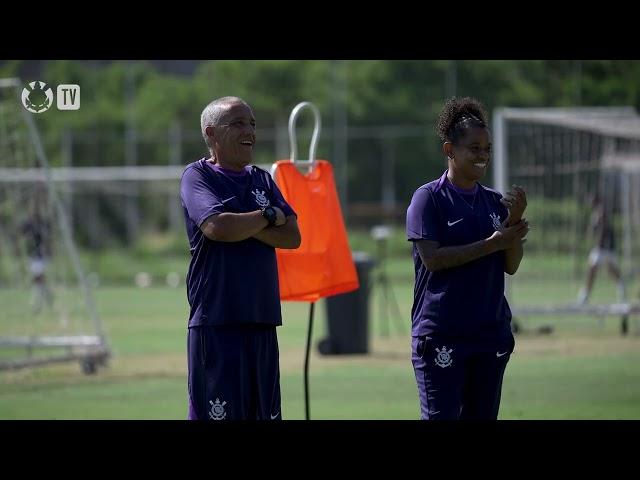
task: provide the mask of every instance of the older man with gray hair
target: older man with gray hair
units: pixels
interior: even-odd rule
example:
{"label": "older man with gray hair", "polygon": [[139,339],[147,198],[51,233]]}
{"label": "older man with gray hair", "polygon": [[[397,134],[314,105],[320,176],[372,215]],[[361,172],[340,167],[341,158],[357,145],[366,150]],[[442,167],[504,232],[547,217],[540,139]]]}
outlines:
{"label": "older man with gray hair", "polygon": [[211,155],[188,165],[184,170],[181,181],[181,197],[191,254],[187,278],[187,296],[190,307],[187,348],[188,366],[189,419],[202,420],[244,419],[273,420],[282,419],[279,374],[279,357],[276,327],[282,324],[275,248],[297,248],[301,241],[296,214],[286,202],[267,171],[252,165],[256,123],[251,107],[239,97],[222,97],[208,104],[201,114],[201,132]]}

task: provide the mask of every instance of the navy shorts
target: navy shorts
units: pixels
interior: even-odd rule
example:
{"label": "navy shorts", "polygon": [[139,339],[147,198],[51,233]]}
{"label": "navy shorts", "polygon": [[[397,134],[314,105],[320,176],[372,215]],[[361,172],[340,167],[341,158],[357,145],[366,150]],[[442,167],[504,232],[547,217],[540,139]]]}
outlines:
{"label": "navy shorts", "polygon": [[279,356],[276,327],[272,325],[258,324],[239,324],[237,325],[205,326],[189,328],[187,346],[188,366],[189,420],[281,420],[281,400],[279,366]]}
{"label": "navy shorts", "polygon": [[502,342],[497,342],[497,348],[475,347],[468,344],[449,342],[424,336],[412,338],[412,361],[417,382],[422,420],[497,420],[504,373],[515,343],[512,335]]}

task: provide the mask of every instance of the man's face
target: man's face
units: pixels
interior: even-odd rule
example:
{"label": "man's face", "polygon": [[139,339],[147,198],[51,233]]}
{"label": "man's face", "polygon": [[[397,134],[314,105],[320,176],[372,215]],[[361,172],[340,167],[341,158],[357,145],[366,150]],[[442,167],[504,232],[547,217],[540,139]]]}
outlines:
{"label": "man's face", "polygon": [[208,127],[213,129],[213,146],[217,161],[222,166],[241,168],[253,162],[253,150],[255,143],[255,120],[252,110],[244,104],[239,103],[235,103],[230,105],[222,117],[220,123],[217,127]]}
{"label": "man's face", "polygon": [[457,143],[452,146],[452,152],[455,166],[457,170],[470,180],[478,180],[483,177],[490,162],[491,152],[491,141],[489,133],[486,128],[474,127],[466,132]]}

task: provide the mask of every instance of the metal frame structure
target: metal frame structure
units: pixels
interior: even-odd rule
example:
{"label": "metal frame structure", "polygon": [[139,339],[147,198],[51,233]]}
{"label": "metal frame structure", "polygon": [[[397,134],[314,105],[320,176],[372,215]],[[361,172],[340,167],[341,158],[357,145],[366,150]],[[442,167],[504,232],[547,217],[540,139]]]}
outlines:
{"label": "metal frame structure", "polygon": [[[307,174],[311,173],[316,164],[316,151],[322,124],[319,110],[313,103],[306,101],[297,104],[293,109],[290,115],[288,127],[290,143],[290,161],[298,168],[302,168],[307,167]],[[309,156],[308,160],[299,160],[298,155],[296,131],[296,121],[300,113],[305,107],[312,111],[314,118],[314,127],[309,149]],[[315,302],[310,302],[309,319],[305,350],[304,373],[305,419],[310,421],[309,380],[310,350],[311,349],[313,325]],[[270,173],[275,182],[275,174],[277,169],[277,165],[275,162],[270,169]]]}
{"label": "metal frame structure", "polygon": [[[640,141],[640,115],[631,107],[579,107],[575,108],[499,108],[494,111],[493,120],[493,187],[504,194],[509,184],[508,131],[510,121],[524,121],[533,124],[563,127],[620,139]],[[550,305],[523,305],[512,302],[510,280],[505,283],[505,293],[508,298],[514,315],[582,315],[602,317],[607,316],[621,316],[621,334],[628,334],[628,323],[630,315],[640,315],[640,302],[632,302],[595,305],[560,304]],[[620,209],[625,220],[625,227],[623,235],[623,263],[627,268],[631,268],[631,215],[632,207],[629,197],[629,182],[630,174],[640,174],[640,155],[606,154],[599,159],[601,166],[620,175],[622,189]]]}
{"label": "metal frame structure", "polygon": [[[16,369],[72,361],[79,361],[84,373],[89,374],[95,373],[99,365],[105,365],[111,354],[101,320],[98,314],[91,290],[81,265],[79,256],[73,239],[66,212],[54,186],[49,165],[38,131],[31,114],[20,106],[38,164],[37,169],[44,178],[49,199],[54,208],[66,253],[70,258],[74,273],[83,295],[88,314],[95,334],[91,335],[36,336],[0,336],[0,348],[26,348],[26,356],[18,359],[0,359],[0,370]],[[0,79],[0,88],[14,88],[16,101],[20,104],[22,82],[16,78]],[[64,349],[63,352],[56,351],[48,355],[36,356],[31,355],[36,348]],[[38,181],[36,177],[29,181]]]}

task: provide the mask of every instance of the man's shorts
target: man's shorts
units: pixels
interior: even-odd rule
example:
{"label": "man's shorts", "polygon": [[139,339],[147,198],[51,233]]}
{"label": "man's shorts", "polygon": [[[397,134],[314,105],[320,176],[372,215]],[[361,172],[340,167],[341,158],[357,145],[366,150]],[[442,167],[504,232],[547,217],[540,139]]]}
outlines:
{"label": "man's shorts", "polygon": [[48,263],[45,259],[37,257],[32,257],[30,260],[30,270],[33,276],[41,276],[45,271]]}
{"label": "man's shorts", "polygon": [[618,266],[617,257],[616,253],[610,250],[599,248],[593,248],[590,253],[589,258],[589,262],[591,266],[599,265],[610,265],[616,267]]}
{"label": "man's shorts", "polygon": [[279,354],[276,330],[275,325],[259,324],[239,324],[231,325],[189,327],[187,348],[188,358],[188,381],[189,403],[188,420],[281,420],[281,400],[279,366]]}

